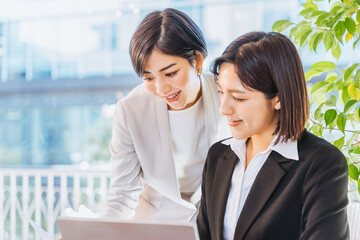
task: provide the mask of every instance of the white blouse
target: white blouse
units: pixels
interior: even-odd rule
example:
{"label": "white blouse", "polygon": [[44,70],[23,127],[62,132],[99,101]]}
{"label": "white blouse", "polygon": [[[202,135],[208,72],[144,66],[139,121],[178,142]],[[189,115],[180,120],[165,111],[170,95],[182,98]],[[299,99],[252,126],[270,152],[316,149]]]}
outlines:
{"label": "white blouse", "polygon": [[191,107],[187,109],[179,111],[168,111],[169,114],[170,136],[177,176],[180,193],[184,196],[190,197],[197,190],[201,183],[201,177],[207,153],[207,147],[205,127],[203,101],[201,96],[200,99]]}
{"label": "white blouse", "polygon": [[239,217],[248,195],[259,171],[272,151],[275,151],[287,158],[294,160],[299,160],[297,145],[297,141],[289,141],[285,142],[281,141],[277,144],[273,145],[278,136],[275,136],[272,142],[266,150],[255,155],[245,170],[246,154],[246,140],[239,140],[232,138],[221,142],[226,145],[230,145],[231,148],[240,160],[235,167],[232,177],[230,190],[227,202],[224,220],[224,238],[227,240],[233,240],[237,223]]}

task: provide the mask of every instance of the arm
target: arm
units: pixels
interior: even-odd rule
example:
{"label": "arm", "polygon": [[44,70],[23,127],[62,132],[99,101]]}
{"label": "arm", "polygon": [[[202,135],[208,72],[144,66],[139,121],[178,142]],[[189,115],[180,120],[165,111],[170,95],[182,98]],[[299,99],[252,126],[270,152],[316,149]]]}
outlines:
{"label": "arm", "polygon": [[339,150],[332,146],[331,148],[322,149],[308,159],[313,160],[304,179],[303,194],[302,223],[302,233],[299,239],[308,240],[335,239],[339,240],[344,239],[349,239],[349,232],[348,228],[346,207],[348,203],[347,195],[348,175],[348,169],[346,159]]}
{"label": "arm", "polygon": [[140,184],[141,178],[141,167],[134,146],[132,137],[128,130],[125,111],[121,101],[117,105],[114,117],[112,135],[110,147],[112,167],[111,174],[111,189],[105,206],[100,211],[100,217],[119,217],[129,219],[135,214],[134,210],[137,204],[139,195],[142,189]]}

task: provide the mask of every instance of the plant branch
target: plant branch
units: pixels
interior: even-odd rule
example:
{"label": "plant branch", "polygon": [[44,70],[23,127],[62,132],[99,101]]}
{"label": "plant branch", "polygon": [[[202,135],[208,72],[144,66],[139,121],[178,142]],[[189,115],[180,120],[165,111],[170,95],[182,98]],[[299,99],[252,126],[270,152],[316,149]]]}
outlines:
{"label": "plant branch", "polygon": [[[309,118],[310,121],[315,124],[323,127],[323,129],[330,130],[336,130],[340,131],[341,130],[337,128],[333,128],[325,127],[320,123],[315,121],[311,118]],[[346,130],[345,128],[344,132],[348,132],[353,133],[358,131],[352,130]]]}

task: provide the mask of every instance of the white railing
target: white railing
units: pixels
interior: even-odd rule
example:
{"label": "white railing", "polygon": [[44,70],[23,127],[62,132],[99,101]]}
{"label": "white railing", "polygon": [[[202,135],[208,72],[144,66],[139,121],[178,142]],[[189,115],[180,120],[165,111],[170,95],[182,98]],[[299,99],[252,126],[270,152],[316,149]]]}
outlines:
{"label": "white railing", "polygon": [[47,169],[0,169],[0,240],[16,240],[20,239],[25,240],[40,239],[37,234],[23,215],[27,216],[33,220],[47,232],[56,239],[60,237],[56,221],[62,210],[69,207],[77,210],[81,203],[93,211],[98,211],[101,205],[105,201],[110,184],[110,173],[108,169],[94,170],[82,170],[65,167],[67,168]]}

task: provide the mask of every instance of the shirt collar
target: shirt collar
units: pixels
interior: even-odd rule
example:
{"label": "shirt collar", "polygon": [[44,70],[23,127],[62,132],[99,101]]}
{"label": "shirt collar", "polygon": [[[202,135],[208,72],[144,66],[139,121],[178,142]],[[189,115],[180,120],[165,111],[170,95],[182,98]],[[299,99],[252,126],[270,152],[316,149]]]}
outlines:
{"label": "shirt collar", "polygon": [[[286,141],[280,140],[275,146],[274,143],[278,137],[278,135],[276,135],[270,145],[264,152],[268,152],[266,151],[271,150],[275,151],[284,157],[293,160],[299,160],[298,149],[297,145],[298,141],[296,140],[289,140],[285,142]],[[231,149],[239,156],[239,151],[243,150],[244,149],[246,140],[242,139],[239,140],[234,138],[230,138],[223,141],[222,140],[222,144],[226,145],[230,145]]]}

